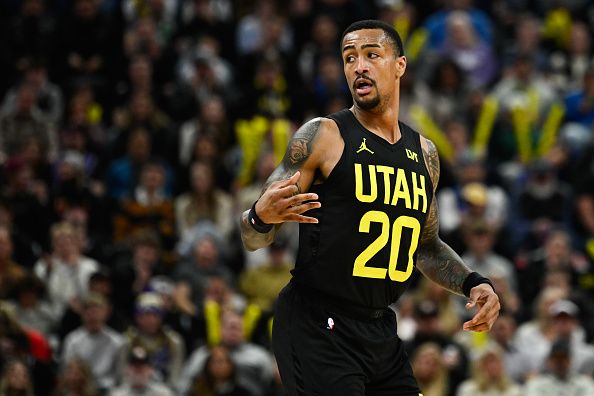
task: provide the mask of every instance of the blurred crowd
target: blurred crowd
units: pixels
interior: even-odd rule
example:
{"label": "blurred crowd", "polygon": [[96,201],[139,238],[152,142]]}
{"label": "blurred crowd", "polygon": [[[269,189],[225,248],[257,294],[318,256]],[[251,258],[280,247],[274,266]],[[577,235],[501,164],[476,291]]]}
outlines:
{"label": "blurred crowd", "polygon": [[343,29],[356,19],[377,18],[394,25],[403,38],[408,64],[401,86],[400,118],[436,143],[442,166],[439,193],[441,235],[471,268],[492,279],[502,302],[502,313],[490,334],[461,332],[461,323],[470,317],[464,301],[418,276],[393,310],[424,396],[512,395],[594,395],[594,28],[594,5],[585,0],[426,0],[3,0],[0,9],[0,395],[194,395],[277,396],[284,395],[270,346],[273,307],[278,291],[289,281],[297,242],[297,226],[287,223],[271,248],[255,252],[243,251],[238,230],[239,215],[258,198],[263,184],[282,157],[290,136],[303,121],[352,105],[343,74],[339,41]]}

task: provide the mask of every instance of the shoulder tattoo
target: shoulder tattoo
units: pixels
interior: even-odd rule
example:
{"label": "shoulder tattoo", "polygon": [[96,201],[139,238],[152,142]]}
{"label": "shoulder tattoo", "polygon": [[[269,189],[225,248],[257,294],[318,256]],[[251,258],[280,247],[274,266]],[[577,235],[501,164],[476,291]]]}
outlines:
{"label": "shoulder tattoo", "polygon": [[423,148],[424,156],[426,165],[435,189],[439,180],[440,172],[440,164],[438,152],[437,148],[431,140],[426,139],[427,145],[427,149]]}

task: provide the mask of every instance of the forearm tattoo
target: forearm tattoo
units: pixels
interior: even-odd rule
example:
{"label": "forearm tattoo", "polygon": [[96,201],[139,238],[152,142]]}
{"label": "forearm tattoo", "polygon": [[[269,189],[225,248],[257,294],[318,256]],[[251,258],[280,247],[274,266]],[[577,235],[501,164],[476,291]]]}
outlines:
{"label": "forearm tattoo", "polygon": [[244,245],[248,250],[253,251],[266,246],[270,245],[273,241],[276,229],[274,226],[269,233],[261,233],[256,231],[249,223],[248,215],[250,208],[242,213],[240,224],[241,237]]}
{"label": "forearm tattoo", "polygon": [[[306,123],[295,132],[288,145],[284,158],[265,183],[261,195],[269,188],[272,183],[290,178],[299,170],[310,156],[313,150],[313,144],[317,136],[321,122],[319,117]],[[248,215],[249,209],[242,214],[240,226],[242,240],[246,248],[250,250],[255,250],[270,245],[274,239],[275,232],[278,226],[273,227],[271,231],[265,234],[257,232],[249,223]],[[301,192],[301,187],[297,185],[298,194]]]}
{"label": "forearm tattoo", "polygon": [[[457,253],[439,238],[439,224],[436,197],[434,196],[426,221],[420,242],[420,246],[417,257],[417,268],[426,276],[443,287],[457,294],[463,295],[463,282],[471,271],[463,262]],[[423,150],[426,164],[435,190],[438,182],[440,172],[439,167],[439,159],[437,150],[434,144],[428,140],[428,150]]]}

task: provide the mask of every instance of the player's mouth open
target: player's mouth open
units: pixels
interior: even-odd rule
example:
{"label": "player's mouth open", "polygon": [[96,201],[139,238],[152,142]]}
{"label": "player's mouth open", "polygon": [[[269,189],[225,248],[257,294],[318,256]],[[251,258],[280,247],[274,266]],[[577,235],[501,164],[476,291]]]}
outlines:
{"label": "player's mouth open", "polygon": [[362,96],[366,95],[370,93],[373,85],[371,81],[364,79],[359,79],[359,80],[355,82],[355,90],[358,95]]}

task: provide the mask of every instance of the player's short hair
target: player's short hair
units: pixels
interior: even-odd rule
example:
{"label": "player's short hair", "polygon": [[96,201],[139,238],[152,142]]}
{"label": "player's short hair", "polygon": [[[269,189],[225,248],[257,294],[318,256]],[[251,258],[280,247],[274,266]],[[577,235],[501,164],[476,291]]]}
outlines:
{"label": "player's short hair", "polygon": [[353,23],[345,29],[342,35],[341,42],[343,41],[345,36],[349,33],[355,31],[366,29],[379,29],[383,30],[385,34],[388,38],[393,46],[396,57],[400,56],[404,56],[404,50],[402,41],[400,36],[396,30],[390,25],[382,21],[376,20],[362,20]]}

